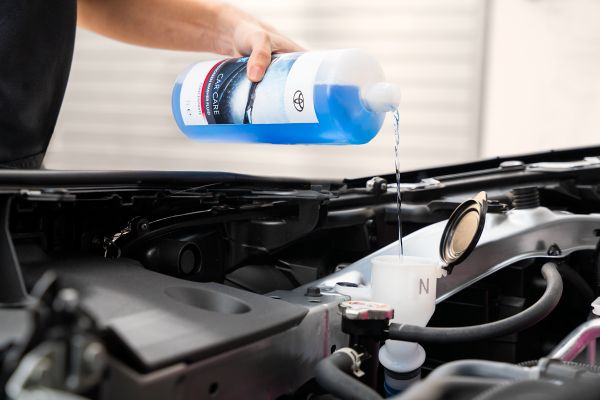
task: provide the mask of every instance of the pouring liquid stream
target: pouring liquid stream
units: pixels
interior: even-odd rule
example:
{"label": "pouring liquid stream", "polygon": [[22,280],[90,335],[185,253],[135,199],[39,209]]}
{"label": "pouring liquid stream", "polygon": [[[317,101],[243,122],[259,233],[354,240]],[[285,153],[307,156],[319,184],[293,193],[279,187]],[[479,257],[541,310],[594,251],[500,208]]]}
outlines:
{"label": "pouring liquid stream", "polygon": [[395,164],[396,179],[397,195],[397,203],[398,225],[398,254],[401,258],[403,255],[402,227],[401,224],[401,199],[400,180],[401,176],[399,166],[400,162],[399,145],[400,140],[399,136],[399,119],[400,117],[398,108],[393,113],[393,119],[394,137],[395,143],[394,150],[395,156],[394,160]]}

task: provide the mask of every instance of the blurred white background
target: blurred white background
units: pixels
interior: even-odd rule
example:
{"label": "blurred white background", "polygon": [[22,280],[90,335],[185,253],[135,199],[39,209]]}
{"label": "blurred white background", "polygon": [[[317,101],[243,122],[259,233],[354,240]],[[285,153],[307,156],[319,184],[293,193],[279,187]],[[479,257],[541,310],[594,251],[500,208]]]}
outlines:
{"label": "blurred white background", "polygon": [[485,76],[484,124],[481,156],[540,151],[550,149],[600,144],[600,0],[495,0],[491,2],[487,64],[487,72]]}
{"label": "blurred white background", "polygon": [[[310,49],[361,47],[368,50],[381,62],[388,79],[402,88],[401,119],[401,166],[403,170],[467,161],[490,156],[588,144],[600,141],[594,130],[600,127],[600,0],[303,0],[238,0],[232,2],[272,24]],[[57,127],[45,160],[45,168],[68,169],[116,169],[217,170],[255,174],[312,177],[351,177],[390,173],[393,169],[393,142],[390,116],[377,137],[370,144],[359,146],[282,146],[247,144],[208,144],[191,141],[179,132],[171,116],[170,97],[174,78],[188,65],[199,60],[214,59],[214,55],[146,49],[120,43],[80,30],[78,34],[70,81]]]}

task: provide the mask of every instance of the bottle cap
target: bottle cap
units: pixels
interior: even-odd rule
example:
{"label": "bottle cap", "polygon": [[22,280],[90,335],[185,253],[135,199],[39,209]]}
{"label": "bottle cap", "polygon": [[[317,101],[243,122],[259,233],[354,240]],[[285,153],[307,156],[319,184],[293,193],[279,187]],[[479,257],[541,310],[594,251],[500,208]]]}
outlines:
{"label": "bottle cap", "polygon": [[373,112],[388,112],[396,110],[399,106],[400,100],[400,92],[398,86],[394,84],[386,82],[379,82],[368,87],[364,90],[362,98],[366,108]]}

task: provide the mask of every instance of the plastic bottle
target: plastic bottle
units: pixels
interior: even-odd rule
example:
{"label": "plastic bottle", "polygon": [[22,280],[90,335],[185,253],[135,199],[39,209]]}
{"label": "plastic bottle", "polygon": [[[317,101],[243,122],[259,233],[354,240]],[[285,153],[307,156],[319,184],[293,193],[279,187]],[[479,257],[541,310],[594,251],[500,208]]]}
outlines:
{"label": "plastic bottle", "polygon": [[289,144],[361,144],[370,141],[380,129],[386,112],[394,110],[398,107],[399,93],[395,85],[385,82],[380,66],[368,53],[357,49],[280,54],[273,55],[272,62],[261,82],[253,83],[246,78],[247,57],[210,62],[201,62],[188,67],[177,79],[172,96],[172,108],[175,119],[181,131],[191,138],[206,141],[223,141]]}

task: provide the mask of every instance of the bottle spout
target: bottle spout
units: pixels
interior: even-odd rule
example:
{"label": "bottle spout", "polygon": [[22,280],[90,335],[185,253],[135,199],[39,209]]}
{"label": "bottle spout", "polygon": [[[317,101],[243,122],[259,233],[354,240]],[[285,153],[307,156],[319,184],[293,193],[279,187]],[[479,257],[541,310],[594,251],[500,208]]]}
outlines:
{"label": "bottle spout", "polygon": [[400,91],[397,85],[386,82],[378,82],[366,88],[363,93],[363,101],[367,109],[373,112],[389,112],[394,111],[398,108],[400,101]]}

